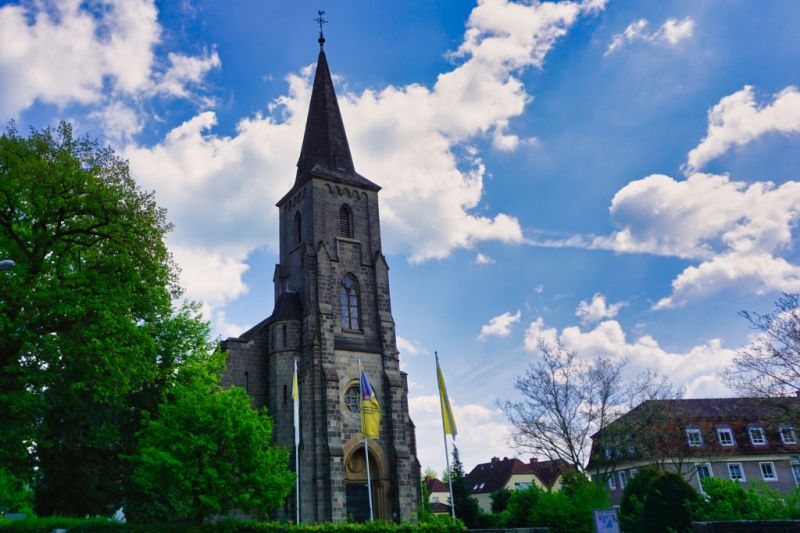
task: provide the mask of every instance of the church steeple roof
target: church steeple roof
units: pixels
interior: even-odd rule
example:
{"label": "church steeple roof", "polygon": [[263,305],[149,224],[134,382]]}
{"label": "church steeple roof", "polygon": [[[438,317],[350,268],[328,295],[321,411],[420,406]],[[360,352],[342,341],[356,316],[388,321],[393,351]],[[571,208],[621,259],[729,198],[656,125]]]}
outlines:
{"label": "church steeple roof", "polygon": [[323,177],[377,191],[381,188],[357,173],[354,166],[346,134],[323,45],[325,39],[320,36],[320,49],[301,151],[297,166],[298,170],[295,185],[299,185],[313,175]]}

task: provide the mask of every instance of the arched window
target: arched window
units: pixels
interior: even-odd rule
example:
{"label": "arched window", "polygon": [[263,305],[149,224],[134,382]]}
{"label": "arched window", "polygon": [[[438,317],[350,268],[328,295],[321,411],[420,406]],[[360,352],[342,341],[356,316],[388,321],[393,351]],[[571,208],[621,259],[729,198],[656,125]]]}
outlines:
{"label": "arched window", "polygon": [[343,278],[341,293],[341,320],[343,329],[356,330],[360,329],[359,304],[359,294],[357,281],[350,273]]}
{"label": "arched window", "polygon": [[296,212],[294,219],[294,234],[295,244],[300,244],[302,241],[302,235],[301,216],[299,212]]}
{"label": "arched window", "polygon": [[352,238],[353,234],[352,229],[352,212],[350,208],[345,204],[340,208],[339,215],[339,236],[341,237]]}

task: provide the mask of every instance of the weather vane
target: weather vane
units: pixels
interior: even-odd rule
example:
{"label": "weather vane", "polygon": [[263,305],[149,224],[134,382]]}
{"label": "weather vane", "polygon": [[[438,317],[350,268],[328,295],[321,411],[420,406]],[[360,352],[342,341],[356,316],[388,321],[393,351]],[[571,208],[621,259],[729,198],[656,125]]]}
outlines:
{"label": "weather vane", "polygon": [[320,29],[320,35],[318,41],[321,47],[325,44],[325,39],[323,33],[323,25],[329,22],[323,18],[325,11],[323,10],[318,10],[318,17],[314,19],[319,25]]}

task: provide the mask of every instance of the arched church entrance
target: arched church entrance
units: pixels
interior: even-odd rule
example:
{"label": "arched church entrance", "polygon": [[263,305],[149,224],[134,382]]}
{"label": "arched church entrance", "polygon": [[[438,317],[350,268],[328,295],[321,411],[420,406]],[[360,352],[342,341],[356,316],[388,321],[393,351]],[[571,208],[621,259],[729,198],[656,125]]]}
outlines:
{"label": "arched church entrance", "polygon": [[[345,474],[346,514],[349,519],[358,522],[369,521],[369,501],[367,485],[367,475],[363,440],[353,439],[345,447]],[[391,520],[391,510],[389,502],[389,478],[388,465],[382,449],[377,443],[369,442],[369,463],[373,505],[374,519]]]}

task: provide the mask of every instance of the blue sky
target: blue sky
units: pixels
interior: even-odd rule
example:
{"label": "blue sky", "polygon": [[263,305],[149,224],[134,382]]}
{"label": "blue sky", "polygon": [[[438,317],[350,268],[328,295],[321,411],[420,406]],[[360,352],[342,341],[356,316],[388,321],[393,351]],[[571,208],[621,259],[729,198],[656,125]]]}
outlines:
{"label": "blue sky", "polygon": [[800,5],[796,2],[705,1],[537,3],[494,0],[471,2],[240,2],[123,0],[91,2],[3,2],[0,6],[0,119],[38,128],[64,118],[123,153],[141,187],[154,190],[176,227],[168,242],[182,268],[187,295],[202,302],[217,335],[236,335],[271,313],[273,264],[277,261],[277,200],[292,184],[317,50],[316,9],[327,10],[326,45],[357,170],[382,186],[381,215],[401,357],[411,383],[410,400],[423,466],[442,467],[432,352],[438,349],[461,431],[458,439],[468,468],[495,455],[513,455],[496,399],[514,398],[512,382],[536,356],[531,344],[537,336],[558,340],[588,358],[604,355],[629,358],[629,376],[649,367],[669,376],[691,396],[731,396],[718,375],[751,334],[737,310],[768,310],[779,290],[800,291],[800,260],[795,244],[800,213],[800,68]]}

